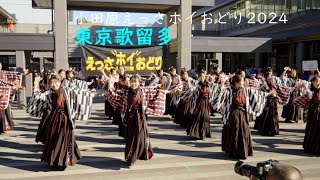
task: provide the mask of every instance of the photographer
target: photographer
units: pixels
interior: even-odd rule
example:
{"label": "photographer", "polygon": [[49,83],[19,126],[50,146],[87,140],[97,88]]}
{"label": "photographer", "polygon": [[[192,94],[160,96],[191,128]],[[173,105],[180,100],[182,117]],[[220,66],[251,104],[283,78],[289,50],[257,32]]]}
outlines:
{"label": "photographer", "polygon": [[242,161],[238,161],[235,165],[234,169],[237,174],[248,177],[251,180],[258,180],[256,179],[263,180],[301,180],[303,179],[302,175],[298,169],[292,166],[284,164],[280,164],[279,161],[273,160],[270,160],[266,161],[258,162],[256,167],[252,166],[249,165]]}

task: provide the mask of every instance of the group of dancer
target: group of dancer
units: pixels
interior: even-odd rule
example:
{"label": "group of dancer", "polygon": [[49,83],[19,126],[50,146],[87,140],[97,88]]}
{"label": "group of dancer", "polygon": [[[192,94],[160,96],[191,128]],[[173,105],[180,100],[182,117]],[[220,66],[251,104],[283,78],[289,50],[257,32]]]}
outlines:
{"label": "group of dancer", "polygon": [[[102,75],[99,84],[100,88],[106,89],[106,93],[102,95],[105,99],[105,112],[114,125],[118,125],[119,135],[125,139],[125,160],[128,166],[133,165],[137,159],[148,160],[154,156],[148,131],[148,115],[171,115],[173,122],[186,129],[187,135],[196,139],[211,138],[210,117],[214,113],[221,113],[223,125],[222,136],[222,150],[232,158],[243,159],[253,155],[252,139],[249,124],[256,117],[254,128],[263,136],[273,136],[279,134],[279,123],[278,106],[283,104],[284,108],[282,115],[286,122],[297,121],[304,114],[304,122],[307,123],[303,148],[309,153],[320,153],[320,85],[319,70],[310,82],[304,81],[298,78],[295,70],[287,67],[279,78],[275,76],[271,68],[267,68],[262,76],[251,75],[246,77],[245,71],[240,70],[232,74],[224,74],[216,65],[211,75],[202,70],[198,73],[197,77],[190,77],[186,69],[182,69],[179,76],[175,68],[171,67],[168,73],[160,70],[146,78],[126,73],[122,66],[118,69],[102,70]],[[74,165],[81,157],[80,151],[76,142],[74,132],[76,120],[86,120],[90,118],[92,99],[96,94],[94,90],[89,90],[87,82],[75,79],[72,71],[61,70],[51,74],[45,78],[41,76],[35,77],[33,95],[28,103],[27,112],[35,116],[42,118],[37,132],[36,141],[45,144],[41,160],[56,169],[65,169],[66,165]],[[7,113],[2,107],[1,112],[1,124],[7,124],[9,118],[3,117]],[[2,83],[11,84],[1,78]],[[152,80],[150,84],[146,85],[148,79]]]}
{"label": "group of dancer", "polygon": [[24,70],[23,73],[12,71],[8,71],[2,70],[2,64],[0,61],[0,135],[6,131],[14,129],[14,125],[13,119],[12,121],[13,116],[10,103],[12,103],[12,101],[14,101],[15,96],[19,89],[23,88],[21,85],[22,80],[22,76],[28,74],[28,70]]}
{"label": "group of dancer", "polygon": [[[275,77],[271,68],[267,68],[262,76],[257,78],[255,74],[246,77],[245,72],[240,70],[232,74],[227,75],[221,72],[219,67],[214,67],[212,74],[208,74],[204,71],[200,71],[196,78],[191,78],[186,70],[182,68],[180,76],[176,73],[176,69],[172,67],[167,74],[159,69],[156,74],[153,74],[148,78],[153,79],[149,87],[157,86],[157,88],[166,92],[165,110],[165,114],[171,115],[175,123],[186,129],[187,135],[197,139],[211,138],[210,123],[210,116],[214,112],[222,114],[223,129],[222,134],[222,150],[226,152],[230,157],[238,159],[245,159],[253,154],[252,141],[249,123],[256,117],[254,127],[261,135],[268,136],[279,135],[279,124],[278,105],[285,106],[281,117],[285,118],[285,122],[298,121],[302,107],[304,110],[305,118],[305,122],[313,125],[307,126],[304,147],[307,152],[316,153],[320,153],[319,114],[319,71],[317,71],[314,78],[309,82],[297,78],[296,70],[286,67],[280,77]],[[117,77],[114,69],[106,74],[101,83],[108,86],[102,86],[107,89],[109,93],[106,97],[106,114],[113,118],[113,124],[119,125],[119,135],[123,137],[123,132],[129,133],[126,145],[132,145],[128,139],[132,136],[131,131],[125,130],[123,127],[133,128],[129,125],[132,107],[126,105],[122,107],[122,100],[115,97],[129,98],[126,92],[128,87],[120,85],[125,85],[128,77],[125,75],[124,70],[120,70],[119,79],[111,77]],[[149,136],[142,141],[140,142],[150,142]],[[131,158],[125,160],[131,164],[134,162]],[[117,108],[121,109],[121,113],[117,113]],[[147,128],[144,128],[145,134],[147,134]],[[143,149],[138,149],[139,153]],[[137,155],[137,159],[142,158]],[[308,106],[311,102],[312,106]]]}

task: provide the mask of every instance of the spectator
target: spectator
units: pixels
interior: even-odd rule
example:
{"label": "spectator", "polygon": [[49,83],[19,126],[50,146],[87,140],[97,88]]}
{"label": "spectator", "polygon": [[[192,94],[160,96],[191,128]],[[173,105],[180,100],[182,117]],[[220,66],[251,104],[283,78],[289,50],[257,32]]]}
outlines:
{"label": "spectator", "polygon": [[307,80],[305,81],[309,80],[309,76],[310,76],[308,71],[302,71],[304,72],[302,76],[302,80]]}
{"label": "spectator", "polygon": [[15,29],[13,21],[10,21],[8,25],[8,27],[11,33],[14,33],[15,31]]}

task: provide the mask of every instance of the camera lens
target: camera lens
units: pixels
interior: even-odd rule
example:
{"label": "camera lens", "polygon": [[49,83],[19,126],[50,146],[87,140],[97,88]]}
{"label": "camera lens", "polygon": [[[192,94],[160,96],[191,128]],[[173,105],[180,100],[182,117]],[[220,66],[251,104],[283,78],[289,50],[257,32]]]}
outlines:
{"label": "camera lens", "polygon": [[244,165],[246,165],[246,163],[242,161],[238,161],[235,165],[234,169],[236,173],[242,176],[243,176],[243,174],[241,170],[241,167]]}
{"label": "camera lens", "polygon": [[255,168],[256,167],[253,167],[249,165],[242,161],[238,161],[235,165],[234,169],[236,173],[242,176],[245,176],[250,178]]}

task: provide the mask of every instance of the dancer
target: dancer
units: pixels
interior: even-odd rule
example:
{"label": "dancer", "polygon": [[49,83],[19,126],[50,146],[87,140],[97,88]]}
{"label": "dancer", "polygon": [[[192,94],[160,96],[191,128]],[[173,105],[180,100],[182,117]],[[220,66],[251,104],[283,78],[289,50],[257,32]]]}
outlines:
{"label": "dancer", "polygon": [[[177,124],[180,124],[181,127],[185,128],[188,126],[189,122],[189,116],[190,118],[192,114],[191,109],[192,111],[192,97],[188,97],[190,98],[180,99],[178,105],[176,109],[176,114],[174,118],[174,122]],[[188,89],[193,87],[197,85],[198,82],[192,78],[188,76],[188,72],[184,69],[181,70],[182,87],[182,91],[187,91]]]}
{"label": "dancer", "polygon": [[[285,118],[285,122],[287,123],[291,123],[291,121],[296,121],[294,122],[298,123],[298,121],[302,119],[302,112],[300,107],[293,104],[293,99],[294,99],[299,96],[303,93],[300,87],[295,85],[307,81],[303,81],[298,78],[297,74],[295,69],[292,69],[288,67],[285,67],[282,75],[281,76],[282,80],[286,87],[289,87],[294,88],[292,92],[291,91],[290,96],[288,104],[283,107],[282,118]],[[286,76],[285,74],[287,74],[287,78]]]}
{"label": "dancer", "polygon": [[211,109],[210,100],[214,93],[216,92],[218,85],[213,83],[209,83],[206,79],[206,72],[203,70],[199,72],[198,77],[198,82],[197,86],[190,88],[182,93],[181,98],[185,100],[192,97],[192,111],[193,117],[192,115],[191,120],[187,128],[187,135],[188,135],[197,139],[200,139],[211,138],[210,125],[210,111]]}
{"label": "dancer", "polygon": [[110,89],[104,97],[115,107],[120,105],[119,102],[121,102],[121,116],[124,120],[124,123],[127,127],[126,133],[127,137],[125,139],[126,143],[125,150],[125,160],[128,166],[133,165],[137,159],[144,160],[150,159],[153,155],[153,151],[151,145],[148,131],[147,124],[146,114],[160,115],[164,114],[165,96],[166,91],[162,90],[158,90],[154,89],[156,87],[139,87],[140,81],[138,76],[135,75],[130,78],[130,88],[126,89]]}
{"label": "dancer", "polygon": [[[52,75],[49,81],[50,90],[49,90],[42,94],[39,90],[39,83],[41,80],[40,76],[36,77],[34,83],[34,93],[28,104],[27,112],[32,115],[38,117],[45,115],[44,112],[47,112],[45,120],[48,121],[48,129],[46,137],[45,144],[41,159],[44,162],[49,164],[53,168],[61,170],[65,169],[67,165],[74,165],[81,157],[79,149],[75,140],[74,132],[75,124],[75,119],[80,119],[87,116],[81,116],[84,112],[88,113],[91,111],[83,111],[82,113],[78,112],[81,108],[75,107],[79,104],[77,101],[81,96],[86,95],[93,99],[93,94],[90,92],[86,92],[80,89],[72,88],[65,86],[61,86],[61,80],[58,76]],[[92,107],[88,104],[82,104],[85,106]]]}
{"label": "dancer", "polygon": [[[178,92],[175,92],[167,94],[166,101],[166,110],[165,114],[171,115],[172,118],[174,118],[178,102],[179,102],[179,94]],[[171,82],[169,90],[171,90],[177,87],[182,85],[182,83],[180,77],[176,72],[176,68],[172,67],[168,70],[170,71],[170,76]]]}
{"label": "dancer", "polygon": [[156,75],[152,74],[151,76],[155,77],[154,78],[154,80],[148,85],[151,86],[159,86],[160,89],[165,90],[169,90],[172,79],[170,78],[170,74],[163,72],[163,70],[161,69],[159,70],[157,70],[157,74]]}
{"label": "dancer", "polygon": [[279,135],[279,126],[278,107],[278,103],[282,105],[284,105],[288,103],[289,99],[289,95],[291,91],[291,88],[286,88],[276,84],[273,82],[272,73],[273,72],[266,72],[264,75],[266,82],[261,86],[260,90],[271,94],[267,97],[267,100],[266,105],[262,114],[258,117],[256,119],[254,127],[257,130],[263,135],[266,136],[270,136]]}
{"label": "dancer", "polygon": [[312,88],[308,89],[306,84],[304,84],[304,89],[306,89],[308,93],[302,94],[304,95],[298,97],[293,100],[293,103],[298,106],[304,108],[306,116],[305,121],[307,123],[305,131],[305,135],[303,145],[304,151],[308,153],[313,153],[320,154],[320,78],[318,77],[314,77],[311,81],[311,87]]}
{"label": "dancer", "polygon": [[[108,82],[113,80],[112,75],[110,71],[105,72],[105,69],[103,69],[101,70],[102,74],[101,85],[101,87],[99,88],[107,90],[109,89],[109,84],[113,84]],[[109,118],[107,119],[112,120],[114,116],[114,110],[112,106],[108,100],[106,98],[105,103],[105,113]]]}
{"label": "dancer", "polygon": [[11,128],[14,124],[10,118],[10,114],[9,108],[10,104],[9,104],[11,88],[10,86],[4,83],[0,82],[0,135],[6,131],[7,130],[11,130]]}
{"label": "dancer", "polygon": [[[249,156],[253,156],[253,150],[252,146],[251,133],[249,128],[248,113],[258,116],[261,114],[265,105],[268,94],[258,90],[252,88],[244,87],[244,81],[243,77],[239,75],[236,75],[232,77],[231,87],[226,87],[222,85],[223,83],[220,84],[220,92],[218,96],[213,98],[218,100],[214,105],[214,109],[217,109],[223,116],[223,122],[224,124],[222,132],[222,150],[226,152],[230,157],[237,159],[245,159]],[[226,78],[222,78],[222,82],[224,82]]]}
{"label": "dancer", "polygon": [[[17,90],[22,88],[21,83],[22,75],[24,75],[28,74],[28,70],[27,69],[23,71],[23,73],[12,71],[8,71],[2,70],[2,64],[0,61],[0,91],[4,92],[2,94],[1,92],[0,102],[4,104],[0,108],[0,134],[5,132],[5,131],[14,129],[15,124],[14,123],[12,117],[13,119],[10,103],[14,100],[15,94]],[[9,95],[7,94],[9,91]],[[7,89],[10,88],[9,90]]]}

